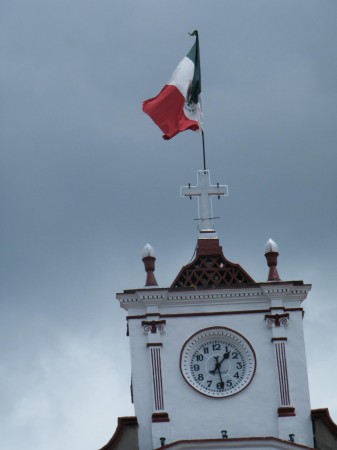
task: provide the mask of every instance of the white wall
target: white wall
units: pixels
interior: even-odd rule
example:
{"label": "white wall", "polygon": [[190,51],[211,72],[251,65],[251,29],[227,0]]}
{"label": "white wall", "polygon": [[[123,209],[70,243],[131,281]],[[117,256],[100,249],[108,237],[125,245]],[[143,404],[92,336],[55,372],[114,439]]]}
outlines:
{"label": "white wall", "polygon": [[[271,341],[272,331],[266,324],[265,315],[272,303],[297,308],[301,308],[301,302],[306,295],[292,296],[288,292],[278,296],[277,303],[270,295],[266,295],[258,288],[253,288],[252,295],[242,298],[230,297],[226,291],[227,297],[215,300],[193,298],[193,293],[179,301],[168,297],[173,295],[159,290],[158,296],[163,298],[140,299],[140,295],[135,292],[133,302],[124,305],[130,316],[158,312],[166,320],[165,333],[149,336],[163,344],[161,354],[164,391],[164,408],[170,418],[169,425],[153,424],[160,434],[166,428],[166,443],[183,439],[213,439],[221,437],[221,430],[226,429],[230,438],[261,436],[273,436],[288,440],[290,432],[295,434],[296,442],[312,446],[312,431],[310,417],[310,406],[301,311],[290,311],[289,325],[277,331],[287,338],[286,346],[291,403],[296,408],[296,417],[278,417],[277,410],[280,405],[279,388],[274,345]],[[221,326],[230,328],[242,334],[251,344],[255,350],[257,364],[255,376],[247,388],[235,395],[225,398],[209,398],[197,392],[188,385],[181,375],[179,365],[181,349],[189,337],[201,329],[213,326]],[[149,337],[144,332],[141,322],[145,318],[129,319],[133,387],[135,410],[139,424],[140,450],[149,450],[152,446],[159,447],[161,443],[152,442],[152,427],[151,418],[153,411],[152,373],[147,344]],[[247,311],[247,314],[210,315],[182,317],[164,317],[168,314],[190,313],[222,311],[226,312]],[[156,297],[155,292],[148,290],[152,297]],[[249,290],[244,287],[242,291],[246,295]],[[119,300],[123,303],[125,296],[119,296]]]}

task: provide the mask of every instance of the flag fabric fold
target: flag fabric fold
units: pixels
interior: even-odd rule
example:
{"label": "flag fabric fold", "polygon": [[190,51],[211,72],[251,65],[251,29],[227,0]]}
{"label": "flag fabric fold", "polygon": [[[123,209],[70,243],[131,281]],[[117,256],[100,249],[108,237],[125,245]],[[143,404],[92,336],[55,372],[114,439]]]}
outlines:
{"label": "flag fabric fold", "polygon": [[201,88],[201,80],[200,61],[198,32],[196,30],[191,34],[196,36],[196,40],[190,51],[181,61],[173,73],[169,81],[157,96],[143,102],[143,111],[151,117],[151,118],[162,131],[164,133],[163,138],[167,141],[177,134],[188,129],[195,131],[202,130]]}

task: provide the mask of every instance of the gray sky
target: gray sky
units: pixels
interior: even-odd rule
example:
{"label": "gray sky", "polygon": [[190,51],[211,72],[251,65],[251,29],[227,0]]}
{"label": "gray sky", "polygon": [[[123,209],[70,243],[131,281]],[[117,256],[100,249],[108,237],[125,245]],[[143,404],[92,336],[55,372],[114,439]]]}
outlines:
{"label": "gray sky", "polygon": [[212,181],[229,185],[230,197],[214,203],[214,214],[221,217],[216,226],[227,259],[241,264],[256,281],[265,281],[268,273],[263,254],[264,242],[271,236],[280,247],[279,270],[282,280],[299,279],[314,285],[306,304],[305,327],[312,408],[327,407],[337,422],[336,375],[337,371],[336,280],[337,104],[337,3],[333,0],[298,0],[128,1],[2,0],[0,7],[1,102],[0,107],[2,244],[0,398],[1,447],[7,450],[95,449],[105,444],[114,432],[117,416],[134,414],[129,399],[130,366],[124,314],[113,297],[116,291],[144,286],[145,274],[140,254],[147,241],[157,250],[157,280],[162,287],[170,285],[183,264],[190,260],[196,241],[196,203],[179,198],[179,186],[196,181],[196,170],[202,168],[201,136],[188,131],[165,143],[159,130],[141,110],[141,101],[157,94],[194,41],[186,32],[199,29],[200,37],[207,159]]}

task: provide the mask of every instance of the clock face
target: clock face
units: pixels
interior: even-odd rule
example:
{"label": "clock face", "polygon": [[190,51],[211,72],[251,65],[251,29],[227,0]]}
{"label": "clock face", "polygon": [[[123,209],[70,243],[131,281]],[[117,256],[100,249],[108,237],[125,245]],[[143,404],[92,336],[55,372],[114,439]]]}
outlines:
{"label": "clock face", "polygon": [[222,327],[215,327],[202,330],[193,335],[184,345],[181,352],[180,366],[181,372],[186,382],[199,392],[205,395],[217,398],[226,397],[237,393],[244,389],[251,381],[255,372],[256,362],[254,350],[248,341],[240,334],[230,329]]}

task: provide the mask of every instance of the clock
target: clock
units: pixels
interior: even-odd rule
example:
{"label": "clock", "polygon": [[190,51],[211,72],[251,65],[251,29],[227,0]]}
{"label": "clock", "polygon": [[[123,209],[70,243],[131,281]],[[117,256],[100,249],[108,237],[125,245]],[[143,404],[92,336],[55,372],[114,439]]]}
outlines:
{"label": "clock", "polygon": [[227,397],[236,394],[246,388],[250,383],[254,377],[256,366],[256,361],[254,349],[248,341],[240,334],[228,328],[222,327],[213,327],[201,330],[190,337],[184,345],[181,351],[180,362],[180,370],[186,382],[193,388],[200,393],[210,397],[219,398]]}

